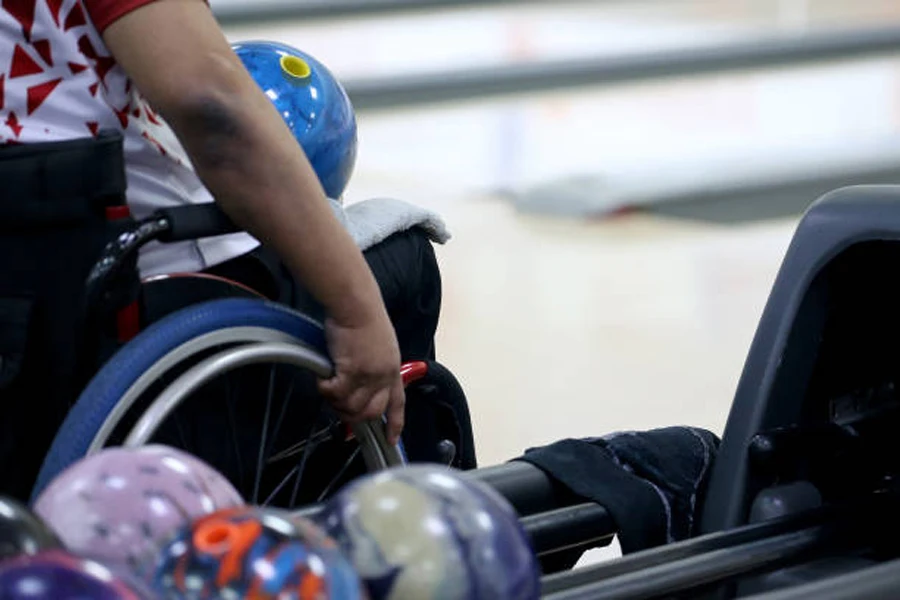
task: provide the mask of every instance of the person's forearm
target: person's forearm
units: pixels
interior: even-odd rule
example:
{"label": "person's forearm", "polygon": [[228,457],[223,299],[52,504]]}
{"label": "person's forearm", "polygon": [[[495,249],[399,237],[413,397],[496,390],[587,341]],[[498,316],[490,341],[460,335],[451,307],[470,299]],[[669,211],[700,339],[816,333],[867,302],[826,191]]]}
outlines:
{"label": "person's forearm", "polygon": [[333,214],[314,172],[299,146],[267,98],[254,89],[245,89],[246,83],[238,82],[237,90],[216,94],[211,90],[204,98],[165,115],[187,150],[198,174],[226,213],[238,224],[276,252],[294,274],[326,308],[330,315],[347,324],[370,318],[374,311],[383,310],[377,285],[358,248]]}

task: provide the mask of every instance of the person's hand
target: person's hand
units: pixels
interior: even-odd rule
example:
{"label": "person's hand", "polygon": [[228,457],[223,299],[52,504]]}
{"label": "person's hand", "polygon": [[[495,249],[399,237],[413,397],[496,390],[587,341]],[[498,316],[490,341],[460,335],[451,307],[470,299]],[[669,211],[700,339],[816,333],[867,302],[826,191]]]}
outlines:
{"label": "person's hand", "polygon": [[405,394],[400,372],[400,354],[394,330],[386,314],[382,313],[362,326],[345,326],[330,318],[325,321],[326,338],[335,369],[334,377],[319,382],[319,389],[346,422],[355,423],[367,420],[379,420],[386,414],[388,442],[395,445],[400,438],[404,423]]}

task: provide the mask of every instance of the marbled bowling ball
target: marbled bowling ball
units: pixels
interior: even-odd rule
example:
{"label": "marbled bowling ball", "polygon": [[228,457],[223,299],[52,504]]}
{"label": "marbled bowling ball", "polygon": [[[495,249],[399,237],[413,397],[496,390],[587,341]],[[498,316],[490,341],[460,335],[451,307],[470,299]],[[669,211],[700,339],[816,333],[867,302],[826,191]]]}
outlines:
{"label": "marbled bowling ball", "polygon": [[365,582],[374,600],[474,600],[530,600],[540,598],[539,568],[528,538],[510,504],[495,491],[483,483],[463,478],[457,470],[427,465],[414,465],[384,471],[355,480],[329,501],[319,521],[329,535],[335,538]]}
{"label": "marbled bowling ball", "polygon": [[23,505],[13,499],[0,496],[0,560],[21,555],[30,555],[49,549],[62,548],[61,543],[54,532],[38,517]]}
{"label": "marbled bowling ball", "polygon": [[271,101],[304,151],[329,198],[340,199],[352,175],[357,155],[357,125],[352,104],[342,85],[326,67],[310,55],[288,45],[269,41],[248,41],[234,44],[232,48],[257,84]]}
{"label": "marbled bowling ball", "polygon": [[176,600],[208,600],[250,598],[257,600],[367,600],[365,588],[350,564],[342,555],[335,542],[331,540],[313,523],[278,510],[255,507],[246,507],[219,511],[212,515],[198,519],[162,548],[152,572],[152,588],[162,598]]}
{"label": "marbled bowling ball", "polygon": [[220,509],[244,504],[241,496],[225,478],[208,464],[184,451],[161,445],[152,445],[135,448],[108,448],[76,462],[51,481],[35,502],[35,512],[54,529],[68,549],[81,555],[97,559],[113,567],[127,567],[137,572],[146,554],[153,553],[181,527],[193,519]]}
{"label": "marbled bowling ball", "polygon": [[59,550],[50,550],[34,555],[23,556],[0,563],[0,597],[4,600],[149,600],[153,598],[145,589],[135,586],[136,582],[125,579],[105,566],[97,562],[80,558]]}

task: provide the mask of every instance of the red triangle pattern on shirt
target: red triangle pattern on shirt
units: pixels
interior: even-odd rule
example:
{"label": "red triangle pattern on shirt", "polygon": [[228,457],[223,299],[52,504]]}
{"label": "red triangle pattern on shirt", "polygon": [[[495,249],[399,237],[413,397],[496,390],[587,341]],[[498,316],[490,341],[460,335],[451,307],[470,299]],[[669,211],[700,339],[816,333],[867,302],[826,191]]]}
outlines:
{"label": "red triangle pattern on shirt", "polygon": [[84,35],[79,38],[78,46],[83,55],[95,63],[94,68],[97,73],[98,77],[102,82],[108,73],[116,64],[113,58],[106,56],[100,56],[94,47],[87,35]]}
{"label": "red triangle pattern on shirt", "polygon": [[2,0],[1,6],[18,21],[22,28],[25,40],[30,42],[32,29],[34,24],[37,0]]}
{"label": "red triangle pattern on shirt", "polygon": [[23,128],[19,123],[15,112],[10,111],[5,123],[13,132],[16,137],[19,137]]}
{"label": "red triangle pattern on shirt", "polygon": [[17,44],[14,49],[10,71],[10,78],[13,78],[41,73],[43,72],[43,68],[32,58],[31,58],[21,46]]}
{"label": "red triangle pattern on shirt", "polygon": [[167,156],[167,152],[163,146],[152,136],[147,132],[142,132],[142,136],[155,146],[163,156]]}
{"label": "red triangle pattern on shirt", "polygon": [[98,76],[99,80],[105,84],[105,78],[109,71],[117,65],[114,59],[110,57],[97,57],[94,68]]}
{"label": "red triangle pattern on shirt", "polygon": [[85,65],[77,63],[71,62],[67,63],[72,74],[76,74],[84,71],[89,68]]}
{"label": "red triangle pattern on shirt", "polygon": [[125,106],[122,110],[113,110],[118,118],[120,123],[123,128],[127,128],[129,121],[129,106]]}
{"label": "red triangle pattern on shirt", "polygon": [[27,114],[30,115],[38,108],[62,81],[62,77],[53,80],[29,87],[27,91]]}
{"label": "red triangle pattern on shirt", "polygon": [[85,34],[80,37],[78,41],[78,46],[80,51],[89,59],[95,60],[99,56],[96,50],[91,42],[89,37]]}
{"label": "red triangle pattern on shirt", "polygon": [[4,109],[5,101],[5,74],[0,74],[0,110]]}
{"label": "red triangle pattern on shirt", "polygon": [[64,30],[67,31],[75,27],[82,26],[87,24],[86,18],[80,3],[75,3],[65,20]]}
{"label": "red triangle pattern on shirt", "polygon": [[52,16],[56,25],[59,26],[60,22],[60,16],[62,5],[64,0],[46,0],[48,6],[50,10]]}
{"label": "red triangle pattern on shirt", "polygon": [[150,122],[156,125],[161,125],[161,124],[152,108],[147,104],[145,102],[144,107],[145,113],[147,117]]}
{"label": "red triangle pattern on shirt", "polygon": [[96,136],[98,132],[99,128],[99,123],[97,122],[87,122],[86,125],[92,134],[92,135]]}
{"label": "red triangle pattern on shirt", "polygon": [[41,41],[36,41],[32,44],[46,64],[52,67],[53,66],[52,51],[51,46],[49,40],[39,40]]}

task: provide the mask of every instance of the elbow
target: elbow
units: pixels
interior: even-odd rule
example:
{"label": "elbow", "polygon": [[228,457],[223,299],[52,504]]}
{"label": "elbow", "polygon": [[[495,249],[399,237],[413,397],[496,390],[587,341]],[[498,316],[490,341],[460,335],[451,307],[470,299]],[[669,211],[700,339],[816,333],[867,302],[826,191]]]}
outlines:
{"label": "elbow", "polygon": [[203,163],[208,166],[220,166],[251,133],[249,107],[253,102],[253,83],[245,73],[241,73],[232,65],[225,64],[212,68],[201,76],[192,78],[176,92],[169,95],[158,109],[185,146],[194,161]]}
{"label": "elbow", "polygon": [[174,118],[169,118],[170,124],[184,146],[196,166],[205,170],[237,167],[241,153],[241,149],[249,144],[252,131],[245,113],[233,98],[224,97],[207,89],[206,93],[184,99]]}

